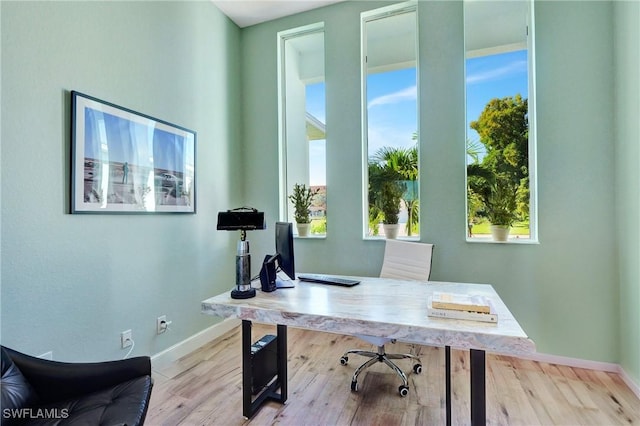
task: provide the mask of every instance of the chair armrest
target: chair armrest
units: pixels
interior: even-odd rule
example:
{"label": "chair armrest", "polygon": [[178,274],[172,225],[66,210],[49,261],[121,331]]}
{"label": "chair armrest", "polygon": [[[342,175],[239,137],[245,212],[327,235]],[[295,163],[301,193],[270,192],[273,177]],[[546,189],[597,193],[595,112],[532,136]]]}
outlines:
{"label": "chair armrest", "polygon": [[5,347],[7,352],[24,376],[34,389],[42,403],[56,402],[108,388],[138,377],[151,375],[151,365],[149,356],[144,356],[121,360],[90,363],[70,363],[46,360],[30,356]]}

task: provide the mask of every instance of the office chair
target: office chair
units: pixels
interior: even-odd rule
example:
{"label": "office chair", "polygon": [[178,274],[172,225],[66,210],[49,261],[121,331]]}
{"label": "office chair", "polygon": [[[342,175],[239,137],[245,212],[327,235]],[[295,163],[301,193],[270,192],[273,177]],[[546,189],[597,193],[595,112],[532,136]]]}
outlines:
{"label": "office chair", "polygon": [[[428,281],[430,276],[432,260],[433,244],[416,243],[397,240],[386,240],[385,252],[380,277],[385,278],[401,279],[421,281]],[[409,394],[408,381],[406,374],[391,359],[412,359],[416,362],[413,367],[414,373],[419,374],[422,370],[421,360],[418,356],[410,354],[402,354],[386,353],[384,345],[390,342],[395,343],[394,339],[365,335],[355,335],[361,339],[378,347],[376,352],[356,349],[346,351],[340,359],[342,365],[348,365],[348,355],[355,354],[370,358],[356,369],[352,377],[351,391],[358,391],[358,377],[365,369],[377,362],[383,362],[393,370],[401,378],[403,383],[398,389],[401,398]]]}

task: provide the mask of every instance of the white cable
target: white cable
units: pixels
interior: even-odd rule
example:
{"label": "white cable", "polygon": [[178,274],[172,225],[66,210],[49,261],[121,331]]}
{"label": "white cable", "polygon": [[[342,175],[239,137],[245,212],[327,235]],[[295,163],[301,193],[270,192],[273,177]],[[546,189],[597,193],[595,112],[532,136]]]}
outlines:
{"label": "white cable", "polygon": [[127,353],[122,359],[127,359],[132,352],[135,346],[135,341],[132,339],[126,339],[131,342],[131,347],[129,351]]}

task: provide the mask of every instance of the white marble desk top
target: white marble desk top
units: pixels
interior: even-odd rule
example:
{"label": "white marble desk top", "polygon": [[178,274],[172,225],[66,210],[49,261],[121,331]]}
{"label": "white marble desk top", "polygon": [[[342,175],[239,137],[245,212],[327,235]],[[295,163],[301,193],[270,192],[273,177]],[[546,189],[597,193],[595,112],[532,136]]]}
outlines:
{"label": "white marble desk top", "polygon": [[[202,313],[228,318],[238,318],[266,324],[277,324],[348,335],[360,334],[392,338],[404,342],[467,349],[478,349],[493,352],[516,355],[523,355],[535,352],[535,344],[531,341],[491,285],[482,284],[408,281],[373,277],[353,277],[362,280],[360,284],[350,288],[296,281],[296,288],[281,289],[268,293],[257,290],[257,296],[249,299],[231,299],[230,291],[202,301]],[[435,291],[485,296],[491,300],[498,315],[498,323],[492,323],[427,317],[427,298]]]}

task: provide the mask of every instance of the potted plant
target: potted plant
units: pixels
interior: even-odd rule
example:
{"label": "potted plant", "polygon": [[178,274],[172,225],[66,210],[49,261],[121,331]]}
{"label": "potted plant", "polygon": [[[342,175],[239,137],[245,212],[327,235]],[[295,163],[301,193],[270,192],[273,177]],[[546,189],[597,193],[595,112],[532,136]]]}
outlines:
{"label": "potted plant", "polygon": [[493,185],[485,203],[486,216],[491,224],[490,227],[494,241],[507,241],[510,229],[517,217],[516,208],[516,201],[515,192],[505,180],[497,179],[495,184]]}
{"label": "potted plant", "polygon": [[468,166],[468,174],[471,192],[481,201],[481,209],[478,214],[486,217],[490,224],[491,233],[494,240],[502,242],[507,241],[510,229],[517,217],[516,189],[507,176],[496,173],[478,165]]}
{"label": "potted plant", "polygon": [[318,189],[314,190],[307,188],[305,184],[295,184],[293,187],[293,193],[287,197],[294,204],[294,216],[299,237],[304,237],[308,236],[310,225],[310,218],[309,211],[313,198],[319,191]]}
{"label": "potted plant", "polygon": [[379,204],[379,208],[383,216],[383,226],[385,237],[389,239],[397,239],[398,231],[401,225],[398,225],[401,202],[401,198],[404,192],[403,185],[397,181],[387,181],[382,184],[378,199]]}

